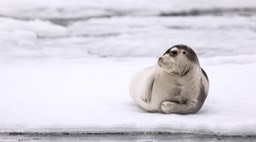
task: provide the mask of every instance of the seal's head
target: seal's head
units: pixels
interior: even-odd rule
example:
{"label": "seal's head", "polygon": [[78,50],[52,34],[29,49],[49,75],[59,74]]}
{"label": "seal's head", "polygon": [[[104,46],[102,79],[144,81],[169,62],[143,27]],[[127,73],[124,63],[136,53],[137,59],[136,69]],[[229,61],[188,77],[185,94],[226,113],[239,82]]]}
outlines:
{"label": "seal's head", "polygon": [[160,57],[158,61],[158,65],[166,71],[166,72],[181,76],[183,76],[187,74],[196,64],[196,67],[199,63],[196,53],[189,47],[185,45],[179,44],[180,45],[175,45],[170,48]]}

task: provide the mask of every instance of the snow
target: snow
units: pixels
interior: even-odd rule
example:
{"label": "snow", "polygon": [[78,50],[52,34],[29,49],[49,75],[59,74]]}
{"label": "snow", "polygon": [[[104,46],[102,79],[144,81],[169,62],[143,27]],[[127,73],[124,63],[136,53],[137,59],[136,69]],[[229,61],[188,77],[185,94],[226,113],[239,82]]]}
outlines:
{"label": "snow", "polygon": [[105,59],[93,58],[78,60],[51,60],[27,61],[12,63],[1,63],[0,80],[1,95],[0,106],[0,126],[1,132],[17,131],[22,132],[45,132],[68,131],[96,132],[109,131],[113,132],[124,131],[159,131],[192,133],[226,135],[255,135],[256,131],[255,127],[256,123],[255,119],[256,115],[255,104],[254,98],[255,86],[255,71],[256,63],[246,64],[203,65],[210,79],[211,86],[209,95],[203,107],[199,113],[191,115],[184,115],[152,113],[145,112],[133,103],[128,93],[128,84],[130,79],[134,72],[141,68],[152,65],[156,62],[155,58],[122,59],[114,58]]}
{"label": "snow", "polygon": [[255,0],[248,0],[245,2],[238,0],[206,1],[208,0],[184,0],[176,1],[162,0],[158,1],[150,0],[139,0],[141,1],[133,0],[125,0],[121,2],[118,0],[87,0],[86,2],[82,0],[77,0],[73,1],[65,0],[45,1],[41,0],[37,1],[29,0],[23,0],[19,2],[12,0],[1,0],[0,13],[4,16],[9,16],[17,18],[26,18],[28,19],[37,17],[43,19],[52,19],[57,18],[70,19],[74,19],[96,17],[108,16],[137,15],[156,15],[162,12],[176,12],[199,9],[223,9],[246,8],[255,8]]}
{"label": "snow", "polygon": [[[256,36],[255,32],[256,26],[256,4],[254,0],[241,1],[235,0],[210,1],[206,0],[185,0],[175,1],[163,0],[159,1],[147,0],[123,0],[121,4],[118,0],[78,0],[74,1],[62,0],[56,0],[51,2],[42,0],[22,0],[18,2],[13,0],[0,0],[0,132],[100,132],[157,132],[190,133],[216,135],[237,135],[241,136],[256,135],[256,117],[255,91],[256,47]],[[210,81],[210,93],[202,109],[197,114],[187,115],[149,113],[142,110],[133,103],[128,93],[128,84],[132,75],[140,69],[155,64],[158,57],[171,46],[180,43],[187,44],[195,50],[199,57],[202,66],[208,74]]]}
{"label": "snow", "polygon": [[[162,54],[166,49],[172,45],[180,43],[188,44],[196,50],[202,56],[207,57],[216,56],[214,51],[218,51],[218,56],[222,56],[242,54],[256,54],[256,49],[250,46],[256,44],[255,23],[256,17],[219,17],[217,21],[215,17],[206,16],[196,17],[189,17],[185,18],[179,17],[172,18],[164,17],[146,17],[142,18],[136,17],[128,17],[92,19],[87,21],[81,21],[73,22],[67,26],[57,25],[48,21],[38,20],[26,21],[16,20],[2,17],[0,27],[1,31],[0,36],[1,49],[0,58],[31,57],[59,57],[70,58],[98,56],[99,57],[156,57]],[[29,54],[24,54],[24,52],[29,52]]]}
{"label": "snow", "polygon": [[[39,58],[58,57],[69,58],[100,57],[157,57],[168,47],[175,44],[182,43],[187,44],[194,48],[199,54],[205,57],[209,57],[216,56],[214,51],[218,51],[218,56],[225,56],[241,54],[256,54],[256,48],[251,48],[251,46],[256,44],[255,24],[256,18],[255,1],[249,0],[245,2],[225,0],[221,1],[208,1],[202,0],[184,1],[172,1],[162,0],[161,2],[149,0],[143,0],[139,2],[132,0],[126,0],[121,3],[114,0],[109,1],[103,0],[96,1],[92,0],[87,1],[77,0],[76,2],[64,0],[57,0],[53,2],[42,1],[23,0],[19,3],[13,0],[5,1],[0,1],[0,31],[0,40],[1,46],[0,51],[0,58]],[[193,15],[193,10],[203,13],[204,10],[208,10],[208,14],[204,15]],[[160,16],[164,13],[175,13],[181,14],[177,16]],[[182,16],[183,11],[192,15]]]}

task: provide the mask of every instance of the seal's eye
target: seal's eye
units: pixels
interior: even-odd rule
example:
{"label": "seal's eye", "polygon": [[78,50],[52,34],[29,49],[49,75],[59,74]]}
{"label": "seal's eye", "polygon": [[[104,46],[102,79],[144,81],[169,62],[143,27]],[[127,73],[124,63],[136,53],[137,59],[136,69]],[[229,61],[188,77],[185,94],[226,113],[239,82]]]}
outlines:
{"label": "seal's eye", "polygon": [[175,56],[179,53],[175,50],[173,50],[172,52],[171,50],[171,55],[174,56]]}
{"label": "seal's eye", "polygon": [[185,50],[184,52],[183,50],[183,54],[186,54]]}

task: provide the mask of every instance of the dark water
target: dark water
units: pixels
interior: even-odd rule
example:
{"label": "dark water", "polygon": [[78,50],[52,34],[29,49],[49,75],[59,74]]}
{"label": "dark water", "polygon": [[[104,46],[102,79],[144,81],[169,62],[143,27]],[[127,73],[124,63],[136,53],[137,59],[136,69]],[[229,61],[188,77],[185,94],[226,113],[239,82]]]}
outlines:
{"label": "dark water", "polygon": [[207,141],[216,142],[216,141],[221,142],[252,142],[256,141],[256,137],[231,137],[211,136],[207,136],[187,135],[140,135],[138,136],[0,136],[0,142],[6,141],[13,142],[19,141],[28,142],[44,142],[48,141],[53,142],[64,142],[71,141],[80,142],[84,141],[89,142],[128,142],[157,142],[201,142]]}

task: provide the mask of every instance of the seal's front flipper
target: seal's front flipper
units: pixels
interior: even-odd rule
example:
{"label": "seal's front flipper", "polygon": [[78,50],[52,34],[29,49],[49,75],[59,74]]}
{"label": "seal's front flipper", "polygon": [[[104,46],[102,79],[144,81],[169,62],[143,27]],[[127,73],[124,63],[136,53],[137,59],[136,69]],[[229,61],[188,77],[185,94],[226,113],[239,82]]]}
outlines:
{"label": "seal's front flipper", "polygon": [[145,80],[146,81],[145,84],[146,84],[144,89],[143,87],[141,91],[141,98],[144,102],[149,103],[151,100],[153,86],[154,82],[154,78],[153,77],[149,77]]}
{"label": "seal's front flipper", "polygon": [[196,103],[189,101],[188,101],[184,103],[179,103],[175,102],[165,101],[164,103],[163,101],[161,108],[164,113],[168,114],[172,113],[183,114],[188,114],[195,113],[200,109],[197,109],[197,107]]}

